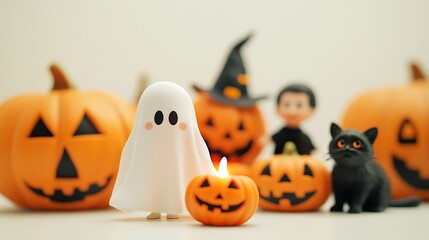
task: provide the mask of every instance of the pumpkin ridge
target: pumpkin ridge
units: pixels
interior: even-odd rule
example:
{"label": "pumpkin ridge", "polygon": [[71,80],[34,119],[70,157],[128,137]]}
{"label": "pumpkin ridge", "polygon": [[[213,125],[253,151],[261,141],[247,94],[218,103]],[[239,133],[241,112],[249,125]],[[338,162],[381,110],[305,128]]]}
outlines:
{"label": "pumpkin ridge", "polygon": [[[56,100],[51,100],[51,98],[59,98],[58,94],[41,95],[43,94],[35,94],[28,97],[27,100],[17,116],[16,123],[26,122],[25,116],[26,117],[25,113],[29,111],[29,109],[35,109],[43,103],[54,101]],[[17,177],[13,178],[17,183],[17,188],[21,196],[26,196],[26,191],[28,191],[25,186],[25,181],[28,179],[20,179]],[[11,150],[11,159],[10,157],[11,162],[20,162],[14,158],[19,158],[14,154],[18,141],[12,141],[11,147],[10,152]],[[32,208],[33,202],[29,198],[23,197],[23,200],[25,203],[24,207],[28,208]],[[40,111],[44,107],[40,107],[39,112],[37,115],[40,119],[42,117],[42,113]],[[50,130],[54,137],[58,133],[54,131],[51,126]],[[12,171],[15,172],[16,165],[12,165]],[[58,141],[56,141],[55,149],[59,148],[58,147]],[[14,132],[11,139],[15,139],[16,137]],[[31,131],[28,131],[28,138]],[[59,108],[60,104],[57,104],[58,109]],[[30,127],[34,127],[33,125]]]}
{"label": "pumpkin ridge", "polygon": [[[13,189],[19,189],[16,179],[13,173],[12,155],[10,149],[14,149],[13,148],[15,141],[10,142],[8,148],[7,146],[9,141],[3,139],[12,139],[15,133],[15,128],[11,127],[6,127],[7,131],[3,132],[0,138],[1,143],[0,148],[6,148],[10,151],[0,151],[6,153],[6,157],[1,156],[0,161],[0,176],[2,177],[2,181],[0,181],[0,193],[13,201],[18,205],[23,206],[27,205],[27,201],[17,191],[13,191]],[[13,120],[10,125],[13,125],[22,114],[22,111],[17,110],[22,106],[26,106],[29,98],[30,99],[37,95],[33,94],[29,95],[16,97],[8,101],[0,106],[0,123],[1,123],[3,118],[1,115],[5,114],[10,117],[4,119],[10,120],[12,115]],[[6,113],[2,113],[6,110],[5,109],[10,110]],[[6,126],[2,122],[1,126]],[[3,170],[5,173],[1,174]]]}

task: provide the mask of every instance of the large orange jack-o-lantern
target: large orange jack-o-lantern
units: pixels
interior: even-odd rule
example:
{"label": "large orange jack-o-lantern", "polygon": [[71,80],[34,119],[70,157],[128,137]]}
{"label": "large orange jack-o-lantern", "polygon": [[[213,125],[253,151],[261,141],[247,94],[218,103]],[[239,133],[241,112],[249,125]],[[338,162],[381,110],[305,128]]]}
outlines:
{"label": "large orange jack-o-lantern", "polygon": [[195,100],[194,105],[197,116],[198,125],[202,135],[209,149],[213,163],[217,165],[222,157],[226,157],[230,163],[238,162],[248,164],[252,163],[263,147],[261,139],[265,134],[266,131],[263,117],[260,110],[256,105],[245,108],[238,108],[234,106],[220,103],[214,100],[206,93],[200,92]]}
{"label": "large orange jack-o-lantern", "polygon": [[387,173],[392,185],[392,197],[396,199],[415,195],[425,200],[429,200],[429,99],[429,82],[424,77],[417,65],[412,64],[413,81],[407,85],[376,90],[365,93],[354,100],[348,107],[343,117],[342,124],[345,128],[355,128],[361,130],[376,126],[379,130],[379,140],[375,143],[374,147],[376,159],[381,165]]}
{"label": "large orange jack-o-lantern", "polygon": [[327,199],[331,191],[330,173],[321,161],[308,155],[299,155],[293,142],[287,142],[285,146],[285,154],[273,155],[273,157],[255,162],[252,167],[252,177],[258,186],[260,198],[260,207],[265,210],[274,211],[299,212],[317,210]]}
{"label": "large orange jack-o-lantern", "polygon": [[71,88],[63,74],[57,66],[53,65],[51,71],[54,77],[54,84],[53,91],[46,95],[40,94],[28,94],[19,96],[12,99],[0,106],[0,128],[2,133],[0,137],[0,192],[17,204],[26,208],[46,210],[68,210],[98,208],[107,207],[118,169],[121,152],[132,126],[134,111],[130,105],[110,95],[98,92],[83,93]]}

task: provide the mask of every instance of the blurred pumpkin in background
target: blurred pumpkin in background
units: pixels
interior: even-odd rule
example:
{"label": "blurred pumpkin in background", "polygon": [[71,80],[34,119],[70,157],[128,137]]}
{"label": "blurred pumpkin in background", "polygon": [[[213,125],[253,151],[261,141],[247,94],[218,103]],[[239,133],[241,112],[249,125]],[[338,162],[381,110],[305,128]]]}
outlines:
{"label": "blurred pumpkin in background", "polygon": [[149,75],[146,73],[142,73],[137,80],[137,87],[135,92],[134,101],[133,103],[136,109],[141,96],[145,90],[150,84]]}
{"label": "blurred pumpkin in background", "polygon": [[234,106],[219,103],[215,101],[206,93],[199,93],[194,103],[199,129],[209,148],[213,162],[217,165],[221,158],[226,156],[230,165],[230,172],[234,163],[243,163],[248,164],[252,163],[263,147],[260,143],[260,138],[263,137],[266,131],[262,115],[258,107],[254,106],[247,108],[238,108]]}
{"label": "blurred pumpkin in background", "polygon": [[266,159],[255,162],[252,167],[252,177],[258,187],[260,199],[259,204],[262,209],[272,211],[299,212],[316,210],[325,203],[331,192],[331,177],[330,173],[321,161],[309,155],[299,155],[296,148],[295,144],[288,141],[285,145],[285,150],[283,154],[278,154]]}
{"label": "blurred pumpkin in background", "polygon": [[194,104],[199,128],[204,139],[209,149],[214,164],[217,165],[222,157],[226,156],[230,164],[230,170],[232,174],[236,174],[235,169],[242,174],[247,175],[250,169],[246,166],[253,162],[262,149],[263,145],[262,139],[266,134],[266,130],[263,116],[255,102],[266,97],[258,97],[254,98],[250,97],[247,91],[249,80],[240,53],[240,48],[249,40],[250,34],[234,46],[229,55],[222,71],[214,86],[211,90],[205,90],[195,85],[194,88],[198,93]]}
{"label": "blurred pumpkin in background", "polygon": [[361,95],[351,102],[343,115],[342,124],[345,128],[354,128],[359,130],[363,130],[373,126],[379,128],[379,140],[375,143],[374,147],[376,159],[384,169],[388,175],[392,186],[392,197],[395,199],[411,196],[417,196],[425,200],[429,200],[429,87],[429,83],[417,65],[411,63],[412,81],[406,85],[394,87],[387,87],[369,91]]}
{"label": "blurred pumpkin in background", "polygon": [[0,106],[0,128],[2,133],[0,137],[0,192],[12,201],[20,206],[25,208],[45,210],[75,210],[107,207],[117,172],[122,149],[131,130],[135,110],[132,106],[108,94],[100,92],[82,92],[74,90],[58,66],[52,65],[50,69],[54,80],[53,90],[47,94],[24,94],[11,99]]}

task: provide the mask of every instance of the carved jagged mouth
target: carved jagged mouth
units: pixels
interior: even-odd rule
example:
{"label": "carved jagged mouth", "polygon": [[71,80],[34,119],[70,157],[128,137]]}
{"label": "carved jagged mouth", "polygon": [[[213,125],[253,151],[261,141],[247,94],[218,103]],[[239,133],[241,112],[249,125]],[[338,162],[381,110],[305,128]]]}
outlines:
{"label": "carved jagged mouth", "polygon": [[196,196],[195,195],[197,202],[201,205],[199,206],[205,205],[207,206],[209,211],[214,211],[215,208],[219,208],[221,211],[222,212],[231,212],[236,210],[240,208],[244,203],[244,201],[236,205],[230,205],[228,209],[225,209],[227,210],[221,208],[221,205],[214,205],[206,202],[202,200]]}
{"label": "carved jagged mouth", "polygon": [[235,156],[240,157],[246,153],[252,148],[253,144],[253,140],[250,140],[246,146],[242,148],[238,149],[232,153],[228,154],[227,154],[220,150],[216,150],[212,149],[207,141],[206,140],[206,144],[208,147],[210,154],[216,154],[220,156],[221,157],[226,157],[228,158],[235,155]]}
{"label": "carved jagged mouth", "polygon": [[26,184],[29,189],[34,193],[40,196],[42,196],[48,198],[53,202],[66,203],[72,202],[79,201],[83,200],[86,196],[96,194],[102,191],[107,187],[110,182],[112,178],[112,176],[108,176],[106,180],[105,184],[104,184],[100,186],[99,185],[94,183],[90,185],[88,190],[86,191],[81,191],[80,189],[76,188],[74,190],[72,195],[65,195],[62,191],[61,189],[55,189],[55,190],[53,195],[46,194],[42,189],[31,186],[27,183]]}
{"label": "carved jagged mouth", "polygon": [[410,185],[414,187],[419,189],[428,190],[429,188],[429,179],[422,179],[419,174],[420,173],[416,170],[412,170],[407,167],[404,160],[401,159],[395,156],[393,156],[393,161],[396,172],[399,174],[402,179]]}
{"label": "carved jagged mouth", "polygon": [[268,202],[278,205],[282,199],[287,199],[289,200],[291,205],[295,205],[300,204],[304,202],[313,196],[316,192],[317,191],[313,191],[311,192],[307,192],[304,197],[300,198],[296,197],[295,193],[286,192],[285,191],[281,197],[274,197],[272,192],[269,193],[271,194],[267,197],[260,194],[260,198]]}

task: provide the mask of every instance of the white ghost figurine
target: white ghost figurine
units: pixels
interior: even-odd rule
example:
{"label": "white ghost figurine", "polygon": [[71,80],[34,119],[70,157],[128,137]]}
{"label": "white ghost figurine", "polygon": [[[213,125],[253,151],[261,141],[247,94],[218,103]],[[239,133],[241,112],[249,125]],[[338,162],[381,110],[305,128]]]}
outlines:
{"label": "white ghost figurine", "polygon": [[187,186],[190,180],[197,175],[212,174],[216,173],[210,158],[208,149],[199,131],[192,101],[187,92],[176,84],[169,82],[158,82],[149,86],[143,93],[139,101],[134,126],[122,153],[118,175],[110,201],[110,205],[121,210],[133,210],[150,212],[149,219],[160,217],[160,213],[167,213],[167,218],[176,218],[180,215],[187,213],[185,202],[185,194]]}

